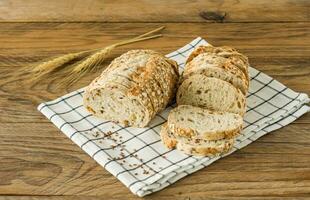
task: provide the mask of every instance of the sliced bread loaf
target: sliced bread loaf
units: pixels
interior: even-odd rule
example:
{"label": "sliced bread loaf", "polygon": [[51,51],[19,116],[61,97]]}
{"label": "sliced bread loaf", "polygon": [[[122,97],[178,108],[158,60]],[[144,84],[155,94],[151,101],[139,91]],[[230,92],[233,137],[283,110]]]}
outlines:
{"label": "sliced bread loaf", "polygon": [[[152,118],[168,104],[170,99],[175,95],[175,88],[179,75],[175,68],[176,67],[174,62],[153,51],[147,50],[134,50],[128,52],[117,58],[111,63],[107,69],[86,88],[84,101],[85,107],[97,116],[107,120],[115,121],[127,126],[145,127]],[[139,116],[137,116],[133,113],[131,113],[132,109],[137,111]],[[95,95],[103,97],[102,98],[98,97],[94,98]],[[145,117],[140,117],[142,112]],[[114,100],[116,102],[110,102]]]}
{"label": "sliced bread loaf", "polygon": [[234,86],[227,82],[216,78],[211,78],[204,75],[198,74],[194,74],[188,78],[183,81],[180,86],[177,93],[177,105],[191,105],[203,107],[211,110],[218,111],[224,111],[239,114],[243,116],[245,112],[246,108],[245,101],[245,97],[240,90],[235,88]]}
{"label": "sliced bread loaf", "polygon": [[173,132],[170,131],[167,125],[167,123],[165,123],[162,127],[160,134],[162,142],[167,148],[171,149],[175,148],[180,151],[184,152],[186,154],[198,156],[212,156],[225,153],[229,151],[232,147],[233,145],[234,139],[227,139],[211,141],[195,139],[185,139],[181,137],[175,136]]}
{"label": "sliced bread loaf", "polygon": [[198,107],[189,105],[180,105],[172,110],[169,114],[168,119],[168,126],[170,131],[179,136],[189,138],[209,140],[216,140],[223,139],[232,138],[238,135],[242,128],[243,122],[243,118],[238,114],[231,113],[227,112],[218,112],[212,111]]}

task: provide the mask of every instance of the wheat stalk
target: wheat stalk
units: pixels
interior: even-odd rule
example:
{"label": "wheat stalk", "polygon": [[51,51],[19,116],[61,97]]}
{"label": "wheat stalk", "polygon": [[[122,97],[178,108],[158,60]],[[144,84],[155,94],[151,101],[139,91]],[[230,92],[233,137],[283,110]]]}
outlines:
{"label": "wheat stalk", "polygon": [[77,73],[86,71],[90,71],[91,69],[99,64],[101,64],[110,54],[115,48],[120,46],[125,45],[132,43],[134,43],[140,41],[151,39],[163,36],[160,34],[156,35],[147,37],[137,37],[133,39],[127,40],[108,46],[101,50],[100,50],[92,55],[82,62],[80,64],[76,65],[72,71],[72,73]]}
{"label": "wheat stalk", "polygon": [[114,45],[110,45],[101,50],[100,50],[89,57],[83,61],[77,63],[72,66],[74,68],[72,70],[69,68],[66,73],[67,74],[65,78],[61,81],[59,82],[58,86],[62,85],[62,84],[66,83],[69,85],[71,85],[77,81],[82,77],[89,72],[96,66],[101,63],[109,56],[111,52],[116,46]]}
{"label": "wheat stalk", "polygon": [[136,37],[132,39],[123,41],[106,47],[103,49],[98,51],[81,62],[78,63],[73,66],[73,68],[63,80],[59,82],[59,86],[65,83],[69,86],[76,82],[86,74],[91,71],[97,66],[99,65],[106,60],[106,59],[116,47],[133,43],[154,38],[160,37],[163,35],[159,34],[157,35],[146,37]]}
{"label": "wheat stalk", "polygon": [[162,26],[158,28],[143,34],[136,37],[134,39],[142,38],[148,36],[152,34],[160,31],[164,29],[165,27],[166,26]]}
{"label": "wheat stalk", "polygon": [[42,63],[38,65],[32,69],[27,69],[23,71],[25,71],[33,74],[29,81],[32,82],[34,82],[41,79],[43,77],[47,75],[68,63],[71,61],[81,57],[86,52],[79,52],[77,53],[72,53],[64,55]]}
{"label": "wheat stalk", "polygon": [[66,76],[63,80],[58,83],[60,84],[67,83],[70,85],[78,80],[106,60],[106,59],[116,47],[132,43],[155,38],[163,36],[159,34],[152,36],[148,36],[159,31],[165,28],[164,26],[158,28],[138,36],[131,39],[119,42],[115,44],[110,45],[104,48],[95,49],[74,53],[70,53],[53,59],[42,63],[31,69],[22,70],[34,75],[28,80],[33,83],[42,80],[42,78],[56,71],[65,65],[72,61],[76,59],[85,57],[87,53],[96,52],[83,60],[68,66],[66,66],[65,75]]}

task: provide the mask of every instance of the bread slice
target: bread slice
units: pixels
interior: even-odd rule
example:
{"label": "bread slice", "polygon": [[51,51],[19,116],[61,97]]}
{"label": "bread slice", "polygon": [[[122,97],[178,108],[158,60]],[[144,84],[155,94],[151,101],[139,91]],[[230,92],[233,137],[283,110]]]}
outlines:
{"label": "bread slice", "polygon": [[170,131],[179,136],[189,138],[208,140],[213,140],[226,139],[233,138],[239,134],[242,128],[243,122],[243,118],[238,114],[231,113],[227,112],[215,112],[209,110],[194,106],[188,105],[180,105],[172,110],[169,114],[168,119],[168,126]]}
{"label": "bread slice", "polygon": [[234,86],[227,82],[216,78],[211,78],[204,75],[199,74],[195,74],[184,80],[178,89],[177,96],[177,105],[190,105],[203,107],[215,111],[224,111],[239,114],[243,116],[247,107],[245,103],[246,99],[240,90],[235,88]]}
{"label": "bread slice", "polygon": [[94,116],[118,123],[124,126],[145,127],[152,118],[150,109],[152,108],[148,106],[142,101],[143,94],[135,96],[135,95],[128,94],[128,88],[116,83],[111,82],[107,82],[104,86],[98,87],[86,88],[83,99],[84,105],[90,113],[92,113]]}
{"label": "bread slice", "polygon": [[246,76],[244,74],[239,68],[229,62],[227,62],[227,59],[220,57],[215,56],[211,54],[206,53],[202,53],[197,56],[190,62],[186,65],[183,75],[183,79],[185,79],[190,76],[194,74],[203,74],[209,77],[214,77],[228,82],[235,86],[237,88],[241,90],[243,94],[247,94],[249,83]]}
{"label": "bread slice", "polygon": [[187,63],[191,62],[194,58],[203,53],[205,53],[219,57],[226,58],[228,62],[237,67],[243,72],[249,82],[248,68],[249,66],[248,58],[244,55],[240,53],[235,49],[230,47],[224,46],[220,47],[206,46],[200,46],[194,50],[189,56],[186,62]]}
{"label": "bread slice", "polygon": [[162,142],[167,148],[171,149],[175,148],[180,151],[181,151],[186,154],[190,155],[201,156],[213,156],[221,154],[228,152],[232,148],[234,141],[234,139],[227,139],[211,141],[195,139],[185,139],[181,137],[176,137],[169,129],[167,125],[167,123],[165,123],[162,127],[160,134]]}

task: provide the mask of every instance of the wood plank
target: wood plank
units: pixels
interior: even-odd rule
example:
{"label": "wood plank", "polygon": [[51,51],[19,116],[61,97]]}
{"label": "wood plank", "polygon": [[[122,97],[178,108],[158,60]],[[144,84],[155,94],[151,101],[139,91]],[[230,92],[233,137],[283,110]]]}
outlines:
{"label": "wood plank", "polygon": [[309,21],[310,17],[309,12],[310,2],[306,0],[275,0],[271,2],[267,0],[254,1],[250,0],[237,1],[233,0],[212,1],[200,0],[195,1],[185,0],[156,1],[150,0],[139,1],[131,0],[107,0],[103,1],[99,0],[54,0],[53,3],[48,3],[38,0],[29,0],[26,2],[22,0],[4,0],[0,2],[0,21],[4,22],[7,21],[42,21],[47,22],[54,21],[63,22],[74,21],[119,22],[280,22],[286,22]]}
{"label": "wood plank", "polygon": [[[265,136],[249,146],[183,179],[163,190],[150,196],[149,199],[170,199],[177,198],[184,199],[190,197],[190,199],[197,199],[205,197],[267,197],[282,197],[307,196],[310,189],[310,136],[308,132],[310,128],[310,124],[301,125],[293,124]],[[41,124],[42,129],[38,129],[37,124],[24,123],[16,125],[24,130],[17,132],[15,127],[9,123],[1,125],[0,134],[0,158],[1,162],[0,175],[0,194],[29,195],[94,195],[111,199],[121,198],[138,199],[132,194],[115,178],[106,171],[55,128],[50,124]]]}
{"label": "wood plank", "polygon": [[[85,200],[83,199],[92,200],[101,200],[106,197],[98,196],[78,196],[68,195],[64,196],[60,195],[56,195],[50,196],[52,195],[38,196],[15,196],[11,195],[13,196],[0,196],[0,200]],[[174,200],[178,199],[185,200],[198,200],[205,199],[205,196],[201,195],[197,195],[193,197],[186,196],[185,198],[173,196],[165,197],[166,200]],[[266,200],[267,197],[270,200],[280,199],[283,200],[290,200],[293,198],[291,197],[269,197],[271,196],[265,197],[252,197],[251,195],[251,200]],[[225,197],[227,198],[219,197],[208,197],[209,200],[220,200],[224,199],[237,200],[247,200],[250,198],[248,197]],[[128,200],[137,199],[158,199],[151,196],[148,196],[143,198],[133,197],[127,197]],[[293,199],[300,200],[304,200],[308,198],[306,197],[294,197]],[[112,200],[117,199],[112,197]]]}
{"label": "wood plank", "polygon": [[[165,25],[164,37],[156,40],[135,44],[116,50],[109,60],[123,52],[133,48],[151,48],[167,54],[198,36],[204,37],[214,45],[227,45],[234,46],[250,57],[252,65],[296,90],[310,93],[310,63],[309,54],[310,50],[309,31],[310,23],[245,23],[221,24],[187,23],[188,29],[184,29],[184,24],[172,23],[117,23],[113,24],[101,23],[0,23],[0,138],[0,194],[5,195],[1,199],[56,199],[61,198],[74,199],[79,194],[86,198],[125,199],[140,199],[132,194],[120,182],[101,167],[67,138],[35,109],[38,103],[51,99],[88,84],[98,73],[91,74],[72,87],[56,89],[50,79],[33,87],[24,84],[23,79],[15,76],[16,70],[23,66],[45,58],[67,52],[96,48],[139,34],[158,26]],[[270,198],[308,197],[310,188],[309,132],[310,126],[310,114],[308,113],[294,123],[267,135],[240,151],[176,183],[164,190],[147,197],[149,199],[202,199],[206,197],[245,199],[255,196],[259,199]],[[22,197],[9,195],[27,195]]]}
{"label": "wood plank", "polygon": [[[72,87],[55,88],[52,80],[48,79],[44,82],[33,87],[23,83],[22,77],[15,77],[17,69],[45,58],[65,53],[101,47],[140,34],[163,24],[129,23],[110,24],[90,23],[16,23],[0,24],[0,97],[0,112],[4,114],[0,116],[0,122],[16,123],[20,122],[39,123],[48,123],[35,108],[41,102],[53,99],[88,84],[99,72],[91,74]],[[163,31],[164,37],[159,39],[138,43],[117,49],[108,61],[121,53],[134,48],[150,48],[166,54],[182,46],[198,36],[205,37],[212,45],[229,45],[235,47],[250,57],[251,65],[275,78],[294,90],[310,94],[310,58],[310,48],[309,33],[310,23],[269,23],[245,24],[241,23],[227,24],[221,24],[187,23],[188,29],[183,29],[183,24],[171,23],[164,23],[168,27]],[[310,123],[309,114],[299,119],[295,123]]]}

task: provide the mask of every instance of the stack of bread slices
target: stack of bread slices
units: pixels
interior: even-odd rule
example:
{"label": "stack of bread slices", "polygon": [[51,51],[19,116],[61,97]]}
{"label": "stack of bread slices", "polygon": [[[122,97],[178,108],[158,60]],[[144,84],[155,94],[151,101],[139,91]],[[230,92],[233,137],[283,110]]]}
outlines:
{"label": "stack of bread slices", "polygon": [[100,118],[118,123],[124,126],[145,127],[157,113],[163,110],[167,105],[174,98],[179,78],[178,70],[176,62],[165,57],[157,52],[149,50],[131,50],[112,61],[110,65],[90,85],[86,87],[84,95],[84,105],[90,113]]}
{"label": "stack of bread slices", "polygon": [[179,87],[176,96],[177,106],[169,113],[168,120],[162,127],[161,134],[161,138],[165,146],[169,148],[175,148],[187,154],[202,156],[210,156],[224,153],[230,150],[234,144],[235,138],[242,131],[243,119],[246,109],[246,96],[249,86],[249,78],[248,69],[249,65],[247,57],[241,54],[234,49],[229,47],[200,46],[191,53],[187,60],[185,68],[181,78]]}

